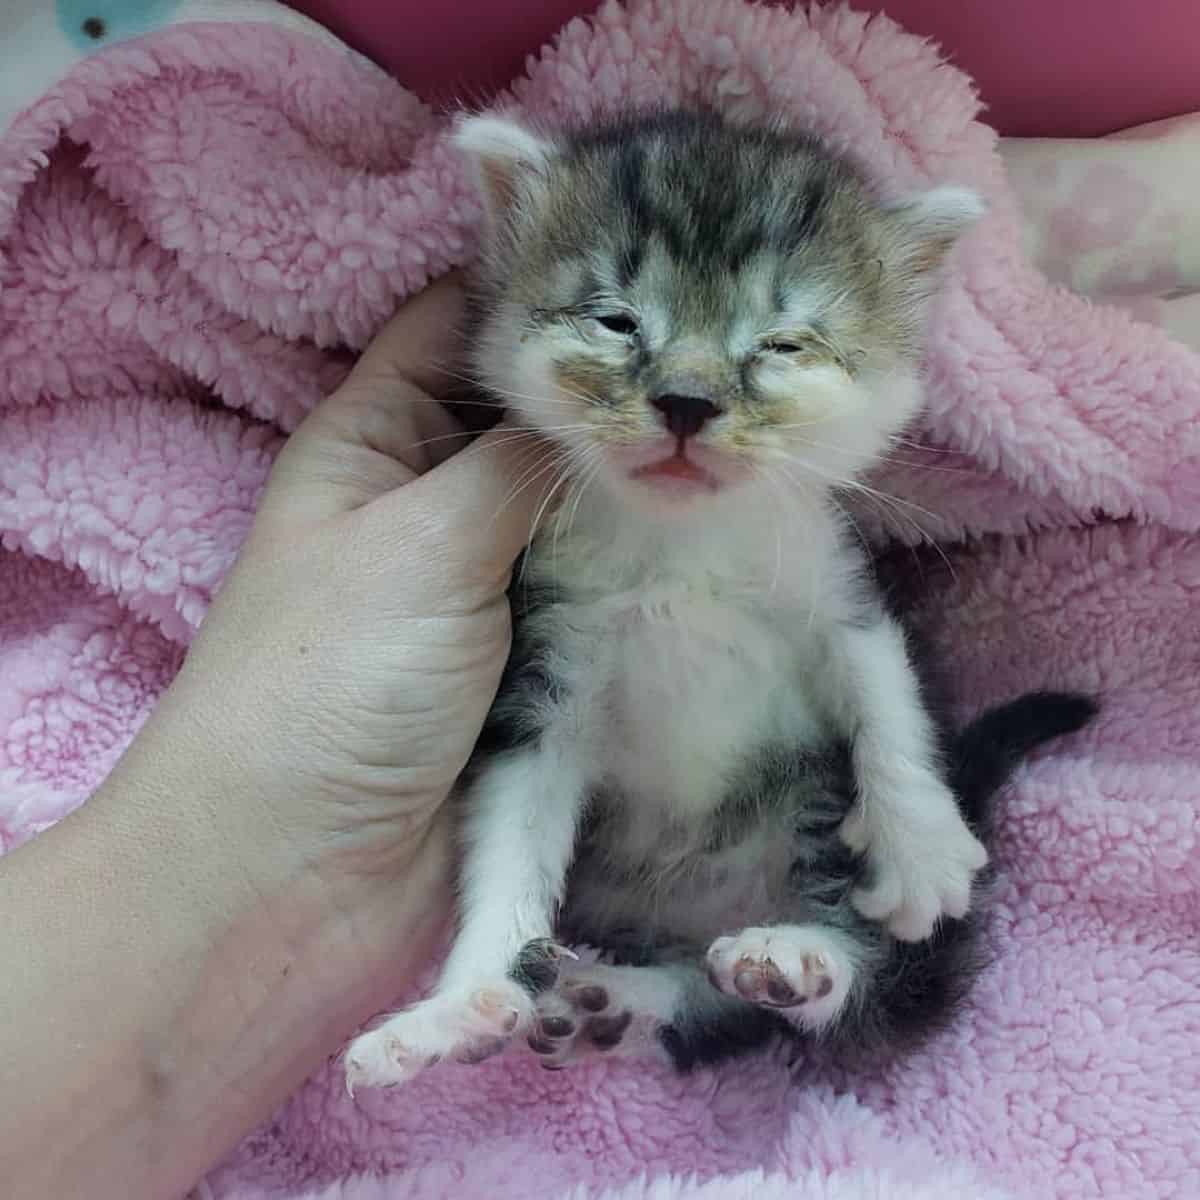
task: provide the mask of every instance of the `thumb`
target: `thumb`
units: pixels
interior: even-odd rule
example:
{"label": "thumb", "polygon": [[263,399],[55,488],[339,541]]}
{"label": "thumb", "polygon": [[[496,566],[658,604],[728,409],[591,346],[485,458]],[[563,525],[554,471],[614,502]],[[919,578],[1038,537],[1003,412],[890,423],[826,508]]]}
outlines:
{"label": "thumb", "polygon": [[457,278],[449,275],[407,302],[375,338],[339,389],[315,408],[288,441],[277,460],[260,506],[260,521],[310,522],[350,511],[407,482],[450,454],[462,428],[438,399],[454,380],[445,364],[454,359],[460,339],[464,300]]}
{"label": "thumb", "polygon": [[394,545],[398,527],[413,523],[439,547],[441,560],[460,580],[493,585],[506,579],[514,562],[536,531],[553,513],[565,490],[568,452],[535,433],[501,424],[438,466],[373,503],[384,534]]}

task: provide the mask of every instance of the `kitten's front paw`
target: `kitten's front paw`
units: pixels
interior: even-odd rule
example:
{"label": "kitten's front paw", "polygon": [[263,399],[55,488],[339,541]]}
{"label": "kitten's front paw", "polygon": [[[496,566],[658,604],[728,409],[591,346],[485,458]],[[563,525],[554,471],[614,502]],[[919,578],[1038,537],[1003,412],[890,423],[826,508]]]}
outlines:
{"label": "kitten's front paw", "polygon": [[533,1015],[533,1002],[528,992],[510,980],[500,979],[463,992],[439,993],[405,1011],[395,1014],[353,1041],[345,1053],[346,1086],[351,1095],[358,1086],[387,1087],[407,1082],[433,1063],[445,1060],[467,1063],[478,1062],[503,1050],[513,1036],[527,1026]]}
{"label": "kitten's front paw", "polygon": [[940,783],[898,803],[894,798],[886,805],[864,798],[842,825],[841,838],[850,848],[866,856],[870,871],[869,882],[855,891],[851,900],[866,919],[884,922],[893,935],[903,941],[919,941],[929,937],[942,917],[962,918],[969,911],[974,875],[988,863],[987,851],[964,823],[952,793]]}
{"label": "kitten's front paw", "polygon": [[853,981],[853,963],[835,934],[812,926],[778,926],[746,929],[736,935],[717,938],[707,952],[707,968],[710,981],[719,991],[757,1006],[779,1010],[792,1024],[815,1032],[829,1024],[840,1013]]}

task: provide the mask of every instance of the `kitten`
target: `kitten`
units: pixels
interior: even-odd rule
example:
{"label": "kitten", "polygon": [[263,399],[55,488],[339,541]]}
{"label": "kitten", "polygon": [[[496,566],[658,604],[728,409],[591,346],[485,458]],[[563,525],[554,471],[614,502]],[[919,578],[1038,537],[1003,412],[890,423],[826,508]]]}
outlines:
{"label": "kitten", "polygon": [[[714,116],[678,112],[633,118],[548,138],[496,116],[466,120],[457,143],[476,162],[489,216],[479,283],[478,374],[521,426],[542,431],[556,448],[534,468],[564,472],[566,501],[534,536],[512,590],[517,636],[506,676],[462,788],[464,855],[459,933],[434,995],[355,1040],[346,1057],[349,1083],[397,1083],[442,1057],[473,1062],[522,1037],[552,1067],[596,1050],[662,1048],[682,1068],[749,1048],[776,1031],[892,1042],[934,1027],[965,989],[977,956],[971,884],[986,862],[987,802],[1025,752],[1091,717],[1087,699],[1044,694],[1018,699],[952,738],[925,697],[904,631],[882,597],[837,498],[916,415],[925,311],[945,255],[982,209],[974,193],[943,187],[892,205],[879,203],[852,169],[810,137],[777,128],[738,128]],[[607,949],[618,961],[582,964],[556,945],[556,937]]]}

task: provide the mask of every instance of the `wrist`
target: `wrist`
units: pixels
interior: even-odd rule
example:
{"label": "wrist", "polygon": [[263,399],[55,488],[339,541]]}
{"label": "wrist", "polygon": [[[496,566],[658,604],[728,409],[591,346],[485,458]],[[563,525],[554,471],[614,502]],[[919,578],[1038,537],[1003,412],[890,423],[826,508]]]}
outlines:
{"label": "wrist", "polygon": [[[127,966],[147,962],[147,978],[121,989],[115,1000],[132,1019],[113,1033],[128,1040],[129,1096],[121,1123],[145,1146],[181,1147],[180,1157],[146,1164],[123,1161],[112,1177],[136,1178],[145,1169],[147,1186],[137,1194],[164,1194],[192,1183],[341,1047],[359,1024],[392,1002],[419,971],[441,931],[449,903],[450,836],[445,818],[432,823],[421,838],[392,855],[393,873],[348,870],[339,847],[282,838],[251,798],[239,805],[234,771],[189,772],[182,761],[172,776],[158,773],[156,747],[148,743],[131,755],[83,811],[73,837],[85,850],[126,850],[131,920],[144,927],[145,945],[130,953]],[[196,1155],[190,1164],[181,1158],[184,1146]],[[97,1099],[105,1081],[96,1079]]]}
{"label": "wrist", "polygon": [[[161,792],[179,791],[189,796],[188,813],[225,842],[230,864],[240,863],[247,875],[291,878],[298,870],[317,871],[339,889],[404,878],[429,837],[451,789],[442,772],[423,780],[416,767],[407,771],[372,764],[369,745],[362,763],[340,743],[337,706],[320,719],[310,710],[320,706],[291,704],[278,694],[257,695],[253,689],[263,672],[253,671],[251,685],[214,688],[212,680],[229,676],[209,663],[194,671],[189,660],[118,767]],[[375,732],[389,747],[406,732],[403,728]],[[290,709],[296,710],[285,725],[281,717]]]}
{"label": "wrist", "polygon": [[[102,826],[104,839],[126,845],[137,843],[139,857],[156,860],[155,876],[178,884],[146,898],[165,918],[194,929],[195,940],[218,950],[235,942],[251,953],[286,964],[307,963],[311,987],[328,975],[330,993],[395,972],[407,946],[431,939],[449,907],[450,845],[448,814],[432,801],[422,819],[413,818],[401,838],[390,824],[382,837],[369,828],[347,831],[325,805],[305,796],[294,774],[276,795],[235,757],[213,754],[214,741],[203,731],[189,738],[164,706],[138,738],[100,791],[79,815]],[[239,976],[243,964],[222,954],[213,958],[216,968]]]}

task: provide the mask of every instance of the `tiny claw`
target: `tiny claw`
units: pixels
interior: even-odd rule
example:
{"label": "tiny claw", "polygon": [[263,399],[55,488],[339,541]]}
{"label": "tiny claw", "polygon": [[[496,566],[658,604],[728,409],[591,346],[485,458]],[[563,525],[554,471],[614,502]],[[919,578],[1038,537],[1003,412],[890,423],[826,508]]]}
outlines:
{"label": "tiny claw", "polygon": [[580,960],[578,954],[570,948],[559,944],[552,944],[551,949],[555,952],[558,957],[564,958],[577,962]]}

